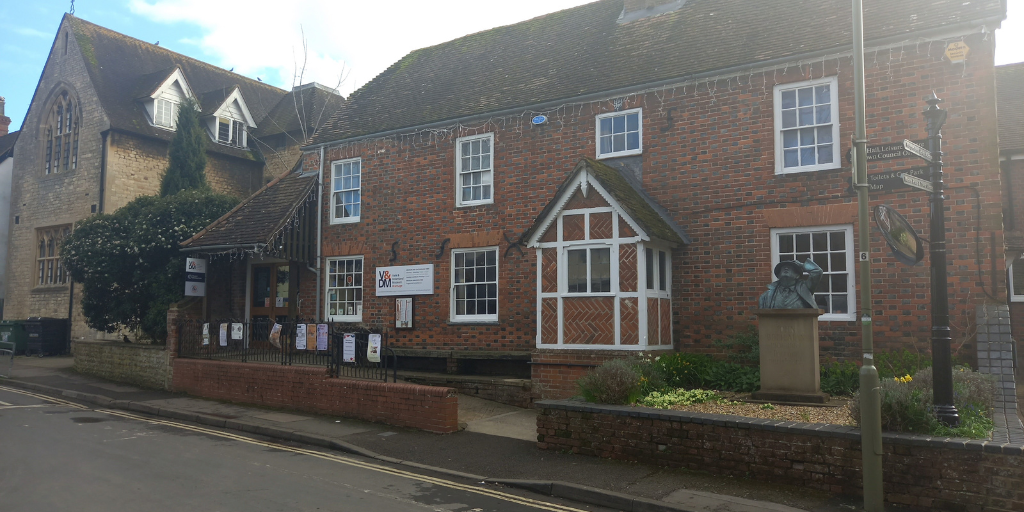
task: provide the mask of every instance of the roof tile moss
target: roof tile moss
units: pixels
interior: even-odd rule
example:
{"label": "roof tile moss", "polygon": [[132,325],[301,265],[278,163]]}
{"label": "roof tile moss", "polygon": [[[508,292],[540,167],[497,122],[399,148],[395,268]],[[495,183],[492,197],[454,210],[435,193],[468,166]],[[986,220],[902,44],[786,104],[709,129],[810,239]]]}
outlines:
{"label": "roof tile moss", "polygon": [[[668,80],[681,80],[694,75],[821,51],[843,51],[851,44],[850,5],[849,0],[777,0],[769,4],[747,0],[689,0],[678,10],[620,25],[617,21],[623,9],[623,0],[603,0],[507,26],[499,27],[412,52],[358,90],[311,142],[323,143],[516,108],[520,108]],[[865,0],[864,13],[867,40],[906,37],[919,30],[942,28],[969,21],[1002,19],[1006,12],[1001,0]]]}

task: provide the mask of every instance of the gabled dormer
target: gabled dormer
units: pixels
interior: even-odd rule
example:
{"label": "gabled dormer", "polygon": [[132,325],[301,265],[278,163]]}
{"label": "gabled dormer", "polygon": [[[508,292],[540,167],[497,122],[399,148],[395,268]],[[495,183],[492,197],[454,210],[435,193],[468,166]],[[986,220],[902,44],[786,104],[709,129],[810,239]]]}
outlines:
{"label": "gabled dormer", "polygon": [[248,147],[248,132],[257,127],[237,85],[207,92],[202,96],[201,103],[204,120],[209,134],[214,141],[220,144],[244,148]]}
{"label": "gabled dormer", "polygon": [[144,95],[140,99],[145,106],[149,121],[152,125],[169,130],[174,130],[176,126],[178,107],[188,98],[196,98],[180,68],[176,67],[168,71],[158,72],[143,78]]}

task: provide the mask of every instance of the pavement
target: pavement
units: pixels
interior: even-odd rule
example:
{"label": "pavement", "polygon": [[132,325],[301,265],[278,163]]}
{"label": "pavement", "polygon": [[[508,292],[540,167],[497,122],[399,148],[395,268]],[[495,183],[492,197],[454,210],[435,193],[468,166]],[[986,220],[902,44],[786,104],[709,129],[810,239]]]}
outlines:
{"label": "pavement", "polygon": [[108,408],[118,408],[239,431],[284,441],[309,444],[454,477],[521,488],[547,495],[629,511],[741,512],[766,511],[791,512],[795,511],[828,512],[859,510],[862,504],[854,498],[839,498],[814,490],[689,471],[541,450],[536,447],[536,409],[523,409],[460,394],[459,398],[460,432],[442,435],[338,417],[322,416],[202,399],[160,390],[143,389],[77,373],[70,356],[40,358],[17,356],[7,378],[0,378],[1,384]]}

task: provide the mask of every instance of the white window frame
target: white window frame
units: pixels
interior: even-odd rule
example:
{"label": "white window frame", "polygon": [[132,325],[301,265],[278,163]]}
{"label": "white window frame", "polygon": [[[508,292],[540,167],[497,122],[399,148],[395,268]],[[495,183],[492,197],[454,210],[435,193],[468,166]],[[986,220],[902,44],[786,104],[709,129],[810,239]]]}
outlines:
{"label": "white window frame", "polygon": [[[495,153],[493,132],[488,134],[477,135],[458,138],[456,141],[455,153],[456,173],[456,205],[459,207],[493,203],[495,194],[494,185],[494,153]],[[490,164],[485,170],[482,166],[480,170],[464,170],[462,161],[463,149],[463,144],[472,144],[472,142],[485,139],[488,141],[490,150],[489,159]],[[480,184],[486,184],[490,186],[490,197],[486,199],[476,200],[464,200],[462,192],[464,187],[462,183],[462,178],[464,173],[468,174],[477,173],[488,175],[489,182]]]}
{"label": "white window frame", "polygon": [[[824,313],[818,317],[820,321],[856,321],[857,304],[856,299],[856,285],[853,231],[853,224],[838,225],[816,226],[781,228],[772,228],[770,234],[770,239],[772,263],[769,272],[772,276],[773,282],[777,280],[773,271],[775,267],[780,261],[778,234],[811,233],[826,231],[844,231],[847,277],[847,313]],[[827,279],[829,275],[829,269],[823,269],[822,279]]]}
{"label": "white window frame", "polygon": [[[672,255],[670,250],[661,247],[653,246],[643,246],[644,268],[643,285],[648,297],[655,296],[671,298],[672,279],[671,275]],[[652,251],[652,261],[650,267],[646,259],[648,250]],[[664,261],[664,276],[662,274],[660,262]],[[650,272],[651,281],[649,284],[647,272]],[[665,288],[660,288],[663,281]]]}
{"label": "white window frame", "polygon": [[[217,129],[215,138],[218,143],[224,145],[243,148],[247,148],[247,129],[245,121],[225,116],[218,116],[216,126]],[[220,125],[225,123],[228,127],[228,139],[225,141],[220,138]],[[238,131],[241,131],[241,137],[239,137]]]}
{"label": "white window frame", "polygon": [[[595,121],[595,148],[596,158],[599,159],[642,154],[643,150],[643,121],[642,108],[635,108],[626,110],[611,112],[596,116]],[[616,152],[612,151],[605,153],[601,153],[601,140],[602,136],[601,123],[603,119],[618,117],[623,117],[636,112],[638,120],[638,147],[632,150],[628,149]]]}
{"label": "white window frame", "polygon": [[[466,323],[497,322],[499,317],[500,307],[500,256],[497,245],[488,247],[482,247],[455,249],[451,249],[450,284],[449,292],[450,300],[450,321],[454,323]],[[464,285],[467,283],[456,283],[456,268],[455,263],[457,254],[464,254],[470,252],[483,252],[485,251],[493,251],[495,255],[495,279],[493,283],[497,290],[495,298],[496,302],[495,314],[488,314],[460,315],[456,313],[457,309],[456,304],[456,285]],[[491,284],[486,282],[474,282],[478,284]]]}
{"label": "white window frame", "polygon": [[156,98],[154,105],[154,125],[163,128],[174,130],[176,129],[176,119],[180,103],[162,98]]}
{"label": "white window frame", "polygon": [[[347,322],[362,322],[362,307],[365,300],[365,275],[366,269],[364,259],[362,255],[355,255],[351,256],[346,256],[330,257],[326,259],[325,286],[325,305],[324,316],[328,321]],[[348,314],[330,314],[331,302],[340,303],[345,301],[338,300],[332,301],[331,296],[332,290],[346,290],[348,289],[358,289],[360,298],[355,305],[355,313],[350,315]],[[332,263],[342,264],[348,261],[359,262],[361,269],[360,274],[360,284],[349,286],[331,286],[331,281],[332,275],[342,277],[348,274],[341,272],[332,272],[331,267]]]}
{"label": "white window frame", "polygon": [[[773,104],[776,174],[788,174],[841,168],[840,139],[839,106],[838,82],[835,76],[805,81],[775,85],[774,89]],[[833,155],[833,161],[829,163],[785,168],[782,128],[782,93],[791,90],[817,86],[820,85],[830,85],[830,97]]]}
{"label": "white window frame", "polygon": [[[563,288],[561,293],[566,297],[587,297],[614,296],[618,288],[618,280],[616,275],[617,267],[614,263],[614,259],[617,258],[617,252],[611,244],[573,244],[564,246],[561,252],[561,268]],[[586,276],[587,292],[569,292],[569,252],[578,250],[587,250]],[[605,249],[609,251],[609,290],[605,292],[595,292],[591,291],[592,277],[592,270],[593,259],[590,252],[595,249]]]}
{"label": "white window frame", "polygon": [[[362,196],[361,192],[362,172],[361,158],[352,158],[350,159],[338,160],[331,163],[331,185],[330,212],[331,224],[352,223],[359,222],[362,209]],[[351,203],[359,205],[359,213],[355,215],[344,216],[340,217],[336,216],[337,208],[337,198],[339,194],[355,191],[359,198],[358,203]],[[341,179],[338,175],[338,169],[346,164],[357,164],[359,168],[358,186],[353,188],[338,188],[341,183]]]}
{"label": "white window frame", "polygon": [[1013,267],[1019,262],[1024,261],[1024,258],[1019,258],[1007,266],[1007,285],[1009,292],[1011,302],[1024,302],[1024,290],[1015,290],[1013,282]]}

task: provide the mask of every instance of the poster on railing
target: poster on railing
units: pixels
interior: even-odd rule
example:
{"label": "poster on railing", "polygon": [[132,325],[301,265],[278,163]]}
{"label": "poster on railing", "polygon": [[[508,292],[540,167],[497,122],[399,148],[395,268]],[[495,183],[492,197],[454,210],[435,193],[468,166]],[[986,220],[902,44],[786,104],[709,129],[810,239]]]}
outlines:
{"label": "poster on railing", "polygon": [[243,323],[231,323],[231,340],[243,340]]}
{"label": "poster on railing", "polygon": [[280,338],[282,326],[278,323],[274,323],[271,330],[269,338],[270,343],[276,348],[281,348]]}
{"label": "poster on railing", "polygon": [[295,348],[298,350],[305,350],[307,345],[306,342],[306,324],[296,324]]}
{"label": "poster on railing", "polygon": [[316,350],[317,341],[316,343],[317,329],[316,324],[308,324],[306,327],[306,348],[311,351]]}
{"label": "poster on railing", "polygon": [[319,351],[326,351],[328,348],[328,324],[317,324],[316,331],[316,349]]}
{"label": "poster on railing", "polygon": [[223,347],[227,346],[227,342],[228,324],[224,323],[219,324],[219,345]]}
{"label": "poster on railing", "polygon": [[204,323],[202,330],[202,345],[207,347],[210,343],[209,323]]}
{"label": "poster on railing", "polygon": [[355,335],[351,333],[345,333],[343,336],[343,362],[350,363],[355,363]]}
{"label": "poster on railing", "polygon": [[381,338],[381,334],[370,334],[368,338],[367,357],[367,361],[376,363],[380,362]]}

